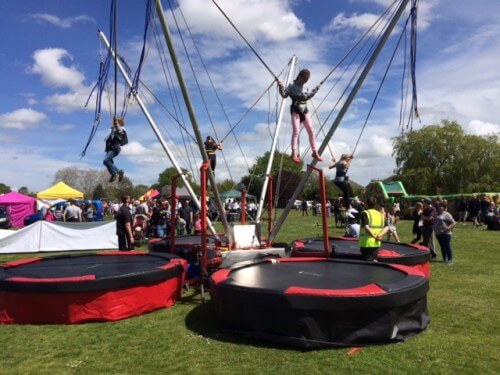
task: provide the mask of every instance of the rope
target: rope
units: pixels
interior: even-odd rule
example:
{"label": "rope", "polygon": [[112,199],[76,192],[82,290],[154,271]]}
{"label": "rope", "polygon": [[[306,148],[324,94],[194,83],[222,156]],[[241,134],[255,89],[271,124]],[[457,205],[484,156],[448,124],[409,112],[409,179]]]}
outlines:
{"label": "rope", "polygon": [[229,18],[217,3],[215,0],[211,0],[214,4],[219,10],[230,24],[251,50],[261,62],[268,71],[273,77],[275,81],[278,81],[278,78],[264,61],[256,51],[241,33],[238,29]]}
{"label": "rope", "polygon": [[[80,155],[82,159],[86,154],[88,148],[94,137],[97,132],[101,119],[101,115],[102,95],[103,95],[112,59],[111,53],[108,49],[105,60],[102,56],[102,45],[99,39],[100,53],[101,59],[99,67],[99,72],[97,81],[90,93],[84,107],[87,108],[89,101],[95,91],[96,93],[96,98],[94,114],[94,119],[91,131],[88,139]],[[110,15],[110,36],[113,40],[115,32],[113,25],[113,16],[114,0],[111,2]]]}
{"label": "rope", "polygon": [[[377,100],[386,78],[388,74],[389,70],[392,65],[395,56],[402,39],[405,34],[404,29],[401,33],[399,38],[388,64],[383,76],[382,80],[377,90],[376,94],[366,117],[359,136],[353,150],[352,155],[354,155],[367,123]],[[405,30],[408,22],[408,19],[406,23],[404,28]]]}

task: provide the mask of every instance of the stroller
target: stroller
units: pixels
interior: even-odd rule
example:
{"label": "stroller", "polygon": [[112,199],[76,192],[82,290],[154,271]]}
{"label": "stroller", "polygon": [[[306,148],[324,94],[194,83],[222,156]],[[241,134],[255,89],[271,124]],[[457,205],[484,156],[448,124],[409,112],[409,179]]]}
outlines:
{"label": "stroller", "polygon": [[135,245],[139,247],[145,244],[146,240],[148,225],[148,219],[146,215],[142,214],[135,214],[134,219],[132,227],[135,243]]}

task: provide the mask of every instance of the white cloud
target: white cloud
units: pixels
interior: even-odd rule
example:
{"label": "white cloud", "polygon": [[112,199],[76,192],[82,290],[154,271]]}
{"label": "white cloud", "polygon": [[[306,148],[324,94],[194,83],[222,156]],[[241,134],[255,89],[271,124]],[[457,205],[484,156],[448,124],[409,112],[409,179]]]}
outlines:
{"label": "white cloud", "polygon": [[[305,27],[303,23],[291,10],[286,0],[252,0],[250,7],[247,0],[219,0],[216,2],[245,38],[251,43],[260,38],[270,41],[282,41],[295,38],[304,33]],[[212,37],[221,37],[242,40],[222,14],[211,1],[199,0],[180,0],[179,5],[190,26],[191,31],[198,34],[210,33]]]}
{"label": "white cloud", "polygon": [[9,186],[18,186],[16,187],[26,186],[31,191],[40,191],[47,188],[52,184],[55,174],[59,169],[75,165],[64,160],[52,149],[48,149],[45,147],[37,147],[22,145],[16,145],[16,147],[6,147],[4,146],[0,148],[0,158],[9,168],[0,168],[0,181]]}
{"label": "white cloud", "polygon": [[33,55],[34,64],[29,71],[34,74],[39,74],[43,82],[50,87],[61,88],[66,88],[74,90],[82,87],[85,76],[74,65],[68,67],[64,65],[63,60],[66,59],[73,60],[72,56],[64,49],[58,48],[50,48],[35,51]]}
{"label": "white cloud", "polygon": [[500,135],[500,125],[481,121],[482,120],[473,120],[463,127],[467,134],[482,136],[489,135],[493,134]]}
{"label": "white cloud", "polygon": [[379,16],[372,14],[354,14],[347,17],[345,13],[341,13],[336,15],[331,22],[330,28],[333,30],[348,28],[354,28],[362,30],[367,30],[375,23]]}
{"label": "white cloud", "polygon": [[63,29],[68,29],[72,27],[76,23],[94,22],[95,23],[94,19],[86,15],[80,15],[75,17],[61,18],[57,16],[51,14],[41,13],[33,14],[28,16],[31,18],[40,23],[48,23]]}
{"label": "white cloud", "polygon": [[44,113],[31,109],[22,108],[24,109],[19,109],[12,112],[0,115],[0,128],[11,129],[23,130],[35,127],[39,124],[47,119],[47,117]]}

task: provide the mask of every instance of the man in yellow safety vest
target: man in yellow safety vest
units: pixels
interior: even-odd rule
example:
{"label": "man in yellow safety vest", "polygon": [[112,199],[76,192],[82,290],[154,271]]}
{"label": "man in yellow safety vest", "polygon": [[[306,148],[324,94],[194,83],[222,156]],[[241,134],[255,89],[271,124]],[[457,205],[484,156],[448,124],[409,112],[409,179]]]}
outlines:
{"label": "man in yellow safety vest", "polygon": [[359,236],[359,245],[363,259],[369,261],[373,261],[377,259],[377,252],[381,245],[381,238],[387,233],[388,229],[386,225],[385,218],[381,211],[375,209],[376,203],[376,199],[373,197],[369,197],[366,202],[367,209],[361,212],[361,227],[365,232]]}

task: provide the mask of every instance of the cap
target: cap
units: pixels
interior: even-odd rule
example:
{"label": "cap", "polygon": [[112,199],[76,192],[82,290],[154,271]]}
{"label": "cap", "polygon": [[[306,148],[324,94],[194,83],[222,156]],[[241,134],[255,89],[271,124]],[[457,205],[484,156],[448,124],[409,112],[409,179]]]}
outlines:
{"label": "cap", "polygon": [[424,203],[431,204],[432,202],[433,201],[429,198],[425,198],[424,201]]}

